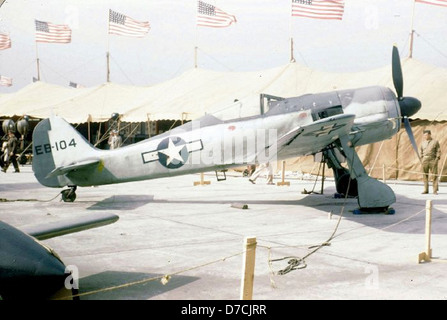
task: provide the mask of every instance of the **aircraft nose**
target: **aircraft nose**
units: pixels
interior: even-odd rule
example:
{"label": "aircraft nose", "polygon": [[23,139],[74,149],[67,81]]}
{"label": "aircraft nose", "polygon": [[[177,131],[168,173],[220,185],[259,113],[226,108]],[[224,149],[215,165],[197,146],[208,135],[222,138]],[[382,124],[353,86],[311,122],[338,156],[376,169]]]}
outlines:
{"label": "aircraft nose", "polygon": [[413,97],[403,97],[402,99],[398,100],[401,111],[401,115],[404,117],[409,117],[417,113],[421,108],[421,102],[417,99]]}
{"label": "aircraft nose", "polygon": [[0,221],[0,240],[1,244],[0,257],[0,296],[4,299],[21,299],[25,298],[40,299],[48,297],[64,286],[64,281],[67,276],[65,273],[65,265],[45,248],[29,236],[14,228]]}

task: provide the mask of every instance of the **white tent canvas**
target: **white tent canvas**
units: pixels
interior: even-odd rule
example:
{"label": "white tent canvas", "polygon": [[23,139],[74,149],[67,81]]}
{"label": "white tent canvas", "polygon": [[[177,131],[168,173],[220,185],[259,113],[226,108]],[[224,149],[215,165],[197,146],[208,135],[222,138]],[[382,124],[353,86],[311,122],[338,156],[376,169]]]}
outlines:
{"label": "white tent canvas", "polygon": [[[112,113],[120,113],[122,121],[133,122],[167,119],[178,120],[191,120],[208,113],[220,113],[225,118],[235,118],[259,114],[259,94],[264,93],[284,97],[374,85],[381,85],[393,88],[390,66],[366,72],[350,73],[331,73],[316,71],[295,63],[291,63],[284,66],[266,70],[250,72],[221,72],[202,69],[192,69],[173,79],[153,86],[130,86],[113,83],[105,83],[95,87],[74,89],[62,87],[42,82],[36,82],[13,94],[4,94],[0,96],[0,114],[6,117],[27,115],[39,118],[46,118],[52,113],[60,115],[72,123],[108,121]],[[444,110],[444,104],[446,100],[447,70],[425,64],[413,59],[406,59],[402,62],[405,83],[403,95],[414,96],[421,100],[423,105],[416,117],[429,120],[447,120],[447,114]]]}

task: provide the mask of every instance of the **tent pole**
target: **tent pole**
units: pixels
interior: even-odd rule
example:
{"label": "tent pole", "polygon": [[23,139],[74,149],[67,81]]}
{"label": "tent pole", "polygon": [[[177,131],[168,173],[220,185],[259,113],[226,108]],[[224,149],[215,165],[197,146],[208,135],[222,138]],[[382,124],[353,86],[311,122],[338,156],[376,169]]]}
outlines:
{"label": "tent pole", "polygon": [[291,36],[290,41],[290,62],[292,62],[292,63],[296,61],[294,57],[294,46],[293,39]]}
{"label": "tent pole", "polygon": [[148,138],[152,137],[151,136],[151,129],[152,127],[150,119],[150,115],[151,114],[147,113],[147,130]]}
{"label": "tent pole", "polygon": [[37,63],[37,80],[39,81],[41,80],[40,73],[40,62],[38,57],[36,61]]}
{"label": "tent pole", "polygon": [[198,67],[197,56],[197,52],[198,48],[199,47],[195,46],[194,51],[194,68],[197,68]]}
{"label": "tent pole", "polygon": [[90,129],[91,131],[90,123],[90,119],[88,119],[88,140],[91,144],[91,133]]}

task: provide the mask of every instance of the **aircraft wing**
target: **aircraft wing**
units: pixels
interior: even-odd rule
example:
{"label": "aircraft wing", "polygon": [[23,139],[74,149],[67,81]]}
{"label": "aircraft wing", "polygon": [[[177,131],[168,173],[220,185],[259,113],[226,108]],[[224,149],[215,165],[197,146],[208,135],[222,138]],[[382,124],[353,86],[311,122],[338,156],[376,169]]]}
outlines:
{"label": "aircraft wing", "polygon": [[91,160],[87,160],[79,162],[65,166],[61,166],[56,168],[49,173],[48,174],[45,178],[50,178],[68,173],[74,170],[85,168],[87,167],[96,165],[100,163],[100,159],[93,159]]}
{"label": "aircraft wing", "polygon": [[305,126],[299,126],[278,138],[277,143],[277,157],[282,158],[312,154],[318,152],[339,138],[340,136],[349,134],[356,115],[342,114],[322,119]]}
{"label": "aircraft wing", "polygon": [[116,214],[109,214],[105,213],[101,214],[89,215],[85,217],[79,217],[72,219],[47,224],[43,224],[34,226],[21,228],[22,231],[39,240],[43,240],[52,238],[89,229],[95,228],[114,223],[120,218]]}

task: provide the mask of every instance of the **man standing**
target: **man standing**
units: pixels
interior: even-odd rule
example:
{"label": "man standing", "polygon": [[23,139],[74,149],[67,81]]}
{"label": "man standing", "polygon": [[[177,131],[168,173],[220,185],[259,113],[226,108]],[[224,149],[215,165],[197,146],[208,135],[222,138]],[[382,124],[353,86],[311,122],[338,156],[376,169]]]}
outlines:
{"label": "man standing", "polygon": [[440,145],[438,141],[432,138],[430,130],[424,130],[423,133],[424,140],[423,141],[420,148],[422,165],[423,172],[424,190],[421,194],[427,194],[429,189],[429,173],[431,172],[433,179],[433,193],[436,195],[438,191],[438,161],[440,160],[441,152]]}
{"label": "man standing", "polygon": [[252,184],[255,184],[256,179],[260,176],[263,171],[267,170],[267,184],[270,185],[274,185],[273,180],[273,168],[270,162],[266,162],[268,163],[262,163],[256,170],[252,175],[249,180]]}
{"label": "man standing", "polygon": [[122,139],[117,130],[115,128],[111,133],[108,142],[110,146],[110,150],[116,149],[120,147],[122,143]]}
{"label": "man standing", "polygon": [[10,162],[12,162],[16,173],[20,172],[18,163],[16,155],[18,147],[18,140],[12,130],[9,130],[8,133],[7,149],[9,153],[9,161],[6,162],[2,170],[5,174],[9,166]]}

